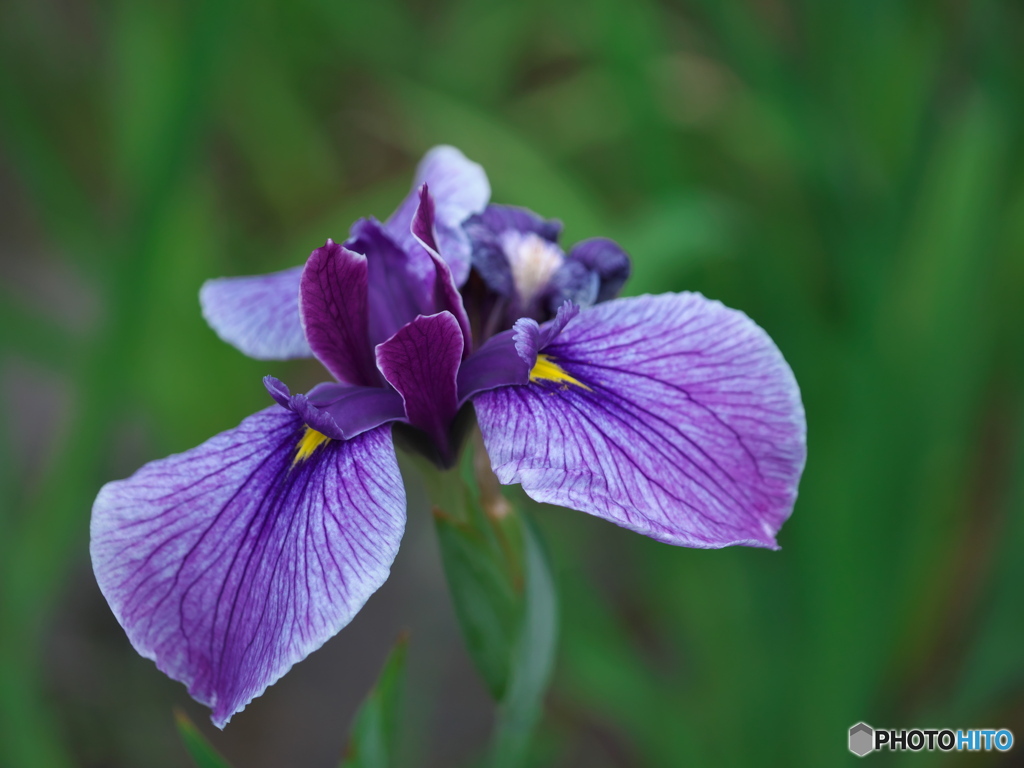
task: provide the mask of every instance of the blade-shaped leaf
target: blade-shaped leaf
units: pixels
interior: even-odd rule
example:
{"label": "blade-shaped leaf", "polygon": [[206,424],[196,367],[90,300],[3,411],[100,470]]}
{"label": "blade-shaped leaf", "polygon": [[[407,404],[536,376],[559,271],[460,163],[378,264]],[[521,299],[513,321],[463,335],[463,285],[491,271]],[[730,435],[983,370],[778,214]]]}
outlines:
{"label": "blade-shaped leaf", "polygon": [[174,715],[177,728],[187,751],[199,768],[231,768],[230,763],[218,753],[183,711],[175,708]]}
{"label": "blade-shaped leaf", "polygon": [[500,548],[477,523],[476,514],[470,522],[459,521],[435,510],[435,521],[444,569],[455,609],[467,648],[491,695],[498,701],[505,695],[515,640],[521,611],[517,594]]}
{"label": "blade-shaped leaf", "polygon": [[424,475],[433,497],[447,508],[435,510],[435,520],[447,582],[468,652],[498,705],[497,719],[490,758],[491,765],[512,768],[521,765],[526,757],[532,733],[538,721],[552,669],[557,637],[557,603],[554,583],[538,531],[520,507],[530,502],[513,505],[502,493],[478,437],[474,451],[465,452],[460,472]]}
{"label": "blade-shaped leaf", "polygon": [[554,580],[535,524],[525,515],[521,515],[523,540],[524,589],[521,597],[523,614],[512,656],[507,691],[501,702],[494,746],[492,765],[496,768],[511,768],[522,764],[534,729],[540,717],[544,696],[552,672],[557,642],[558,608]]}
{"label": "blade-shaped leaf", "polygon": [[390,768],[394,766],[401,701],[404,685],[404,673],[408,642],[407,635],[399,638],[384,664],[375,686],[356,714],[349,742],[339,768]]}

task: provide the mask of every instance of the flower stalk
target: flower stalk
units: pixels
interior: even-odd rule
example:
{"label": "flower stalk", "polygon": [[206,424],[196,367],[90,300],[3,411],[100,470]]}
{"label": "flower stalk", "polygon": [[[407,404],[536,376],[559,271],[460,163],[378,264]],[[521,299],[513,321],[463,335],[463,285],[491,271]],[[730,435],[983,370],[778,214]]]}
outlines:
{"label": "flower stalk", "polygon": [[424,481],[430,492],[444,569],[466,648],[498,707],[489,760],[492,767],[513,768],[522,764],[541,714],[555,655],[558,620],[557,598],[551,571],[538,529],[526,511],[512,504],[500,491],[500,485],[490,469],[478,430],[474,432],[457,468],[443,472],[424,467]]}

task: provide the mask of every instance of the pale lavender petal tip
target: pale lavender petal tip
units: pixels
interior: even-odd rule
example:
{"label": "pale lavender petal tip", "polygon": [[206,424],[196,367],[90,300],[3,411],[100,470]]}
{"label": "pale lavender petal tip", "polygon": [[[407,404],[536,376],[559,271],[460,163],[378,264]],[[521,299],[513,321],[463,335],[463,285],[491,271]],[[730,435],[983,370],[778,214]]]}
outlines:
{"label": "pale lavender petal tip", "polygon": [[717,547],[738,544],[776,548],[775,535],[792,510],[806,454],[804,409],[793,373],[768,335],[744,314],[692,293],[615,300],[581,312],[544,351],[566,376],[484,392],[473,400],[493,468],[502,483],[520,483],[535,500],[576,508],[665,542],[694,547]]}
{"label": "pale lavender petal tip", "polygon": [[426,154],[418,167],[412,190],[385,225],[388,234],[407,251],[412,252],[419,247],[409,228],[419,202],[419,188],[425,184],[431,188],[437,205],[436,233],[437,237],[437,250],[450,267],[456,284],[462,285],[469,274],[471,243],[460,225],[469,217],[482,212],[487,206],[491,190],[486,174],[480,165],[469,160],[457,148],[442,145],[434,148]]}
{"label": "pale lavender petal tip", "polygon": [[128,479],[106,484],[94,503],[91,526],[91,557],[99,586],[134,647],[169,676],[186,684],[191,695],[212,709],[212,720],[219,728],[282,675],[344,627],[387,578],[405,526],[405,495],[388,428],[382,427],[346,442],[326,441],[304,460],[295,453],[303,432],[302,422],[289,411],[274,405],[190,451],[147,464]]}
{"label": "pale lavender petal tip", "polygon": [[482,212],[489,201],[491,192],[488,178],[482,166],[470,160],[457,148],[447,145],[440,145],[427,152],[417,168],[413,190],[424,184],[430,185],[438,202],[439,211],[446,223],[458,224],[470,216]]}
{"label": "pale lavender petal tip", "polygon": [[310,357],[312,352],[306,340],[299,314],[299,288],[302,266],[270,274],[255,276],[218,278],[206,281],[200,291],[200,302],[204,318],[221,339],[237,348],[249,357],[265,360],[277,360]]}

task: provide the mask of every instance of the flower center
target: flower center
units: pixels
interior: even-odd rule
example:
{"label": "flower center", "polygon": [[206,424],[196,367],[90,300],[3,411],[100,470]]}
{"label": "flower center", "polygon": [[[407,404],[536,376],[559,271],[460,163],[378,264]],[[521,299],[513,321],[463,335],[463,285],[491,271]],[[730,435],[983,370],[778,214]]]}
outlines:
{"label": "flower center", "polygon": [[310,457],[318,447],[330,441],[327,436],[307,426],[305,431],[297,446],[296,454],[292,464],[293,467]]}
{"label": "flower center", "polygon": [[536,362],[530,373],[530,381],[533,382],[544,380],[576,385],[588,391],[592,391],[590,388],[566,372],[563,368],[553,361],[553,358],[545,354],[538,354]]}
{"label": "flower center", "polygon": [[564,261],[564,254],[558,246],[534,233],[509,230],[500,235],[500,242],[510,267],[515,288],[523,305],[528,306],[542,289],[547,286],[554,274]]}

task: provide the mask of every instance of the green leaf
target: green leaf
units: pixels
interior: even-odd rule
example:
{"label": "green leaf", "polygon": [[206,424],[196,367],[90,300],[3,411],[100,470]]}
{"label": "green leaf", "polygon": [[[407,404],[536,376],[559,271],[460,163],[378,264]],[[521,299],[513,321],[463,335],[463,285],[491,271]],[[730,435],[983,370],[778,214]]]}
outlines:
{"label": "green leaf", "polygon": [[407,636],[402,635],[389,655],[375,686],[356,715],[347,748],[339,768],[387,768],[395,765],[394,757],[397,750],[397,734],[403,688],[403,679],[408,643]]}
{"label": "green leaf", "polygon": [[181,709],[174,709],[174,715],[176,724],[180,735],[187,751],[199,768],[231,768],[230,764],[214,749],[195,725]]}
{"label": "green leaf", "polygon": [[505,695],[520,616],[519,599],[514,588],[511,574],[499,545],[487,535],[476,519],[466,522],[457,521],[443,512],[435,511],[435,521],[444,569],[455,609],[467,648],[491,695],[498,701]]}
{"label": "green leaf", "polygon": [[496,768],[512,768],[523,763],[534,728],[538,722],[553,667],[557,641],[558,607],[554,582],[545,551],[534,523],[525,514],[520,514],[523,539],[523,559],[525,585],[522,597],[523,609],[522,621],[513,651],[507,692],[500,705],[492,764]]}
{"label": "green leaf", "polygon": [[424,477],[433,499],[446,509],[435,508],[435,520],[444,567],[455,610],[468,651],[499,707],[489,763],[499,768],[514,768],[523,764],[535,726],[539,720],[554,661],[558,610],[554,584],[537,528],[525,514],[502,495],[498,482],[492,473],[482,443],[477,436],[474,449],[465,453],[459,470],[443,474],[425,470]]}

